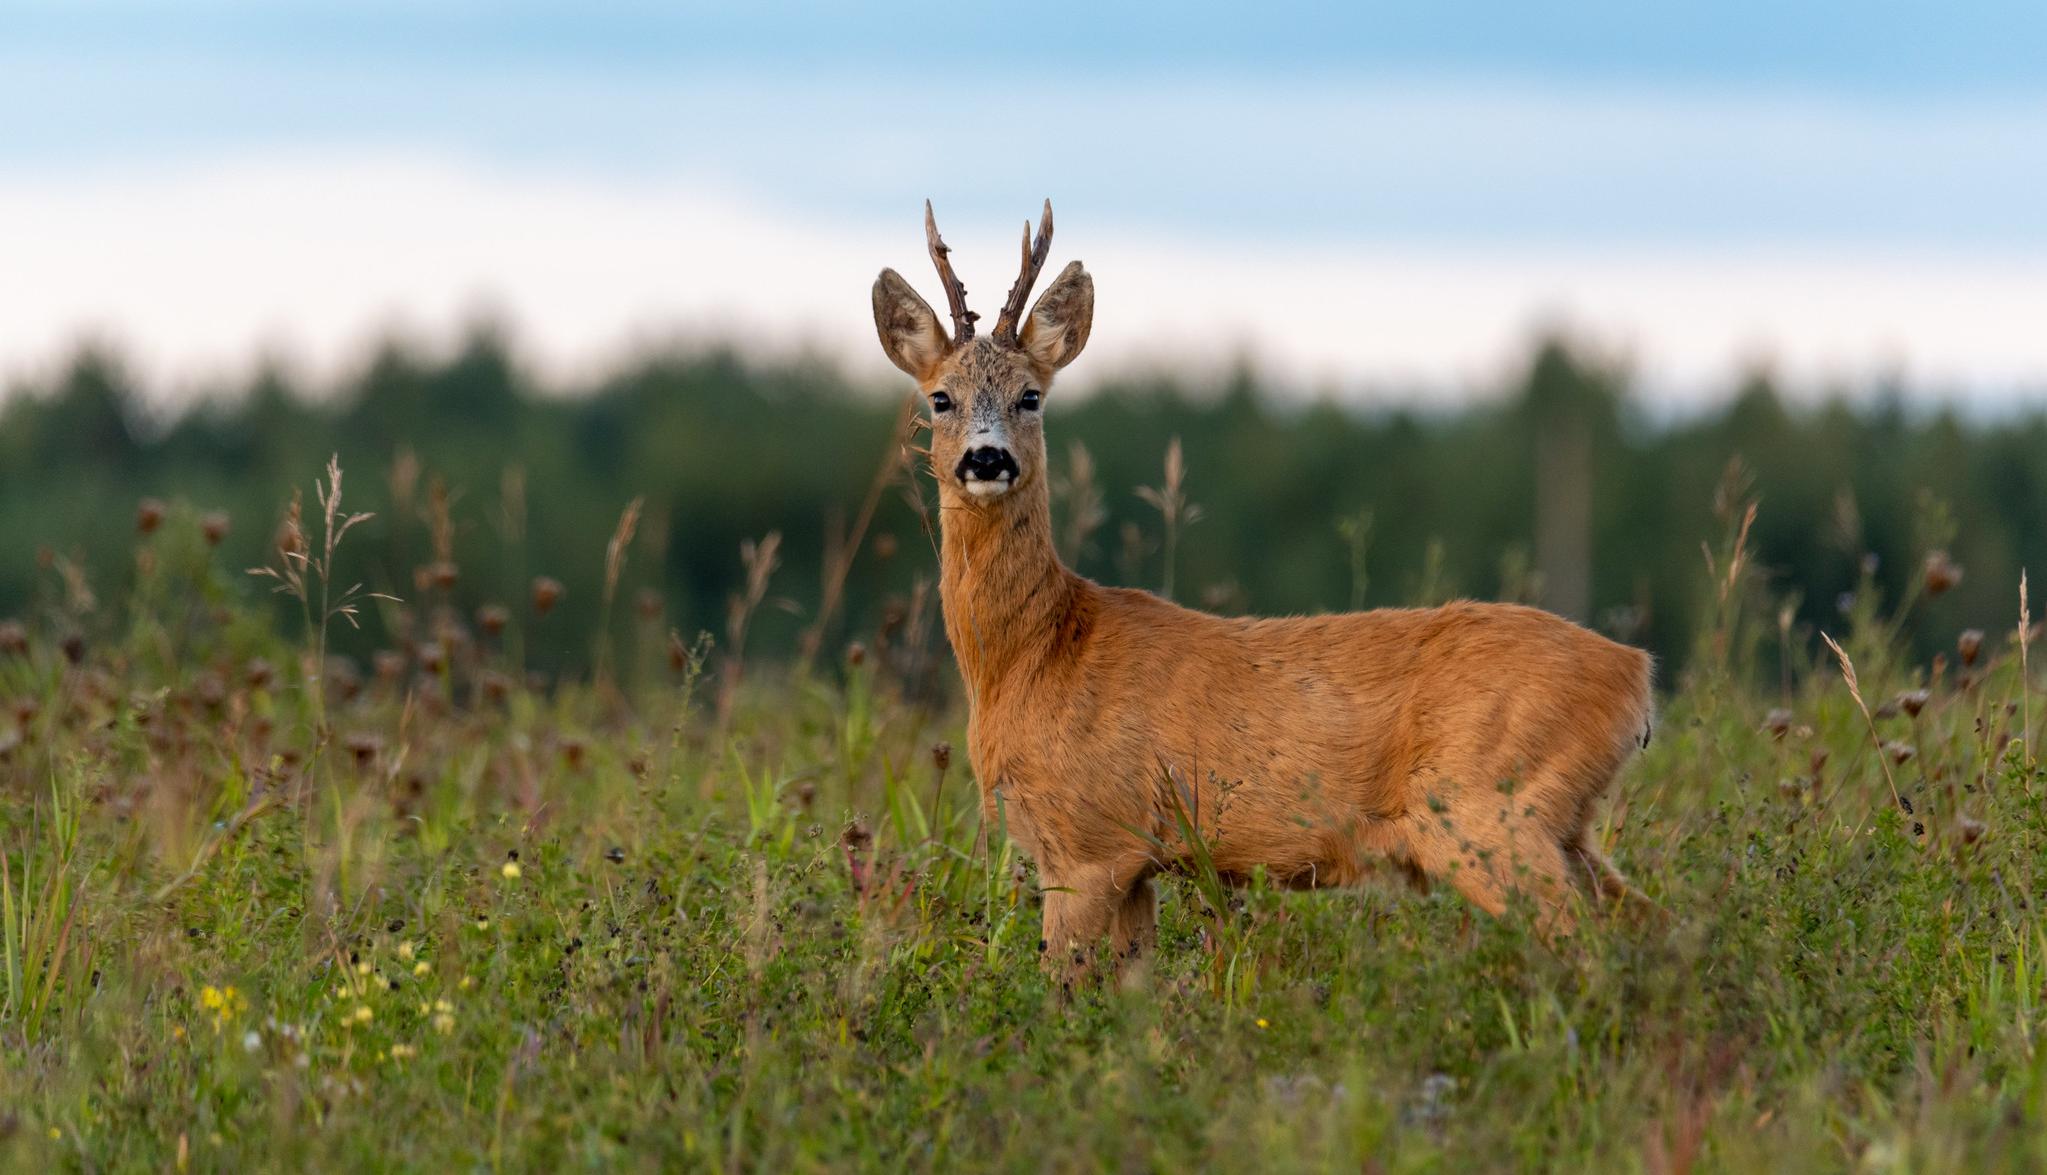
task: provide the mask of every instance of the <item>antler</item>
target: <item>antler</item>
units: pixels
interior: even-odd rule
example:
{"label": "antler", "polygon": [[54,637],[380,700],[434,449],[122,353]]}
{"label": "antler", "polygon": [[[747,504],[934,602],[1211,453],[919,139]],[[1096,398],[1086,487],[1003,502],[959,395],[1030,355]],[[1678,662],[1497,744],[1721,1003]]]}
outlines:
{"label": "antler", "polygon": [[954,344],[964,343],[973,337],[975,321],[979,318],[978,314],[967,309],[965,288],[954,273],[948,259],[950,249],[942,240],[936,226],[931,201],[926,200],[926,227],[928,248],[945,289],[954,326]]}
{"label": "antler", "polygon": [[1025,303],[1047,257],[1053,230],[1052,209],[1047,198],[1034,245],[1028,220],[1024,224],[1021,273],[1011,289],[993,330],[996,342],[1014,345],[1018,342],[1018,328],[1025,310]]}

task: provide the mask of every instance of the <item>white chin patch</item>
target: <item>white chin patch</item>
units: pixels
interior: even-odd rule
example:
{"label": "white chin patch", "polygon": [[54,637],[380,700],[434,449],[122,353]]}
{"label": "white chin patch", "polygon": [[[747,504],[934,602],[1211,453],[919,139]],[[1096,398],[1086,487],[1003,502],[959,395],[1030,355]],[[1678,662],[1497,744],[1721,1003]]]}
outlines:
{"label": "white chin patch", "polygon": [[1012,489],[1013,479],[1005,476],[996,480],[985,480],[969,479],[964,482],[964,487],[970,495],[984,499],[998,497]]}

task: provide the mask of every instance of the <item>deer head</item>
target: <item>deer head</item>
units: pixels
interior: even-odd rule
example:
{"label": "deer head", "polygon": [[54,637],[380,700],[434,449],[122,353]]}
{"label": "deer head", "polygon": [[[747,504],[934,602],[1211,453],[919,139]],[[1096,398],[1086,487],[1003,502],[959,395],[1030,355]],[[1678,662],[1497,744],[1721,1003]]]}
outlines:
{"label": "deer head", "polygon": [[1080,354],[1090,334],[1094,298],[1092,280],[1078,260],[1068,264],[1025,315],[1024,306],[1049,251],[1054,220],[1048,199],[1034,240],[1028,220],[1024,227],[1021,270],[988,337],[975,337],[978,315],[966,307],[966,289],[954,273],[928,201],[926,207],[926,243],[945,289],[953,328],[948,335],[931,306],[893,269],[883,269],[872,289],[873,310],[880,343],[891,361],[917,381],[930,411],[932,467],[945,497],[988,504],[1044,476],[1045,446],[1040,411],[1054,374]]}

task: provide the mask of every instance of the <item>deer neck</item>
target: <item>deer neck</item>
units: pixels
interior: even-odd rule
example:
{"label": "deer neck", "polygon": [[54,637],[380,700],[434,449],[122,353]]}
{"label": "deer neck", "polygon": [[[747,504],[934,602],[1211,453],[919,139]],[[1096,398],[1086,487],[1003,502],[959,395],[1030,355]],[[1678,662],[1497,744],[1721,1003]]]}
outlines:
{"label": "deer neck", "polygon": [[941,598],[948,639],[977,704],[997,688],[1007,674],[1040,663],[1055,641],[1061,617],[1072,607],[1073,579],[1058,559],[1052,540],[1048,489],[1041,477],[996,502],[983,504],[947,486],[941,493]]}

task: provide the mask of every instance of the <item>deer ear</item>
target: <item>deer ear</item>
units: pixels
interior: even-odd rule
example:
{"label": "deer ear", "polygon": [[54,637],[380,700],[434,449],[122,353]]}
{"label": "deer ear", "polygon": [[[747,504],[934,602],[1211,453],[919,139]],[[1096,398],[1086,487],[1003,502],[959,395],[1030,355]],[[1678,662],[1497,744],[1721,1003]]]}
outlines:
{"label": "deer ear", "polygon": [[1094,290],[1091,277],[1077,260],[1068,264],[1032,307],[1020,336],[1020,346],[1034,363],[1050,371],[1064,367],[1080,354],[1089,338],[1094,306]]}
{"label": "deer ear", "polygon": [[877,278],[872,290],[873,311],[879,339],[884,352],[895,365],[923,384],[932,378],[950,350],[950,343],[931,306],[893,269],[883,269]]}

